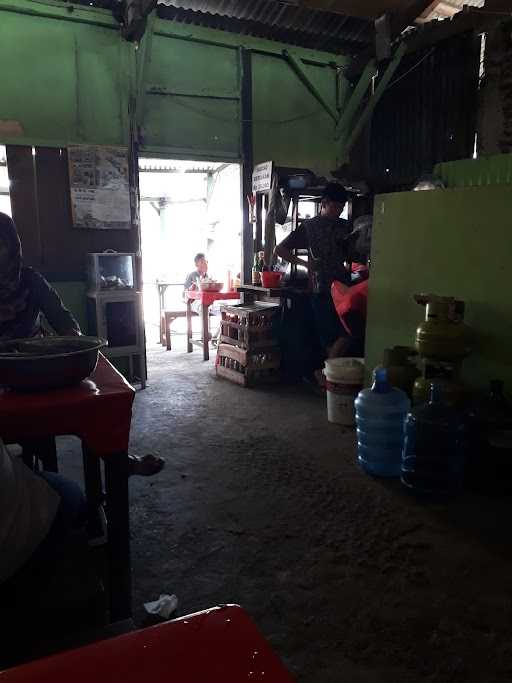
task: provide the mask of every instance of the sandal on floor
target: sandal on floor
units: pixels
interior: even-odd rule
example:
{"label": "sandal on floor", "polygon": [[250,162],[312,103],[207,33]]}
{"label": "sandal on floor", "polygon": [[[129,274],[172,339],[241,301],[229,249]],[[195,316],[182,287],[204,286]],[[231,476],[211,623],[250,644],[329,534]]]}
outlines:
{"label": "sandal on floor", "polygon": [[163,469],[165,462],[163,458],[152,454],[148,454],[143,457],[131,455],[128,456],[129,464],[129,476],[152,476],[158,473]]}

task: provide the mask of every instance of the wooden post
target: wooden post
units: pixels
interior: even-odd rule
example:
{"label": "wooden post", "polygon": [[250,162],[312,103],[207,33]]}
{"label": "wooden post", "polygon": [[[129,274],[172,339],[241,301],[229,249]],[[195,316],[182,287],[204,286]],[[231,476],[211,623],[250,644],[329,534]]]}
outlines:
{"label": "wooden post", "polygon": [[254,162],[253,157],[253,131],[252,118],[253,114],[252,89],[252,56],[250,50],[240,47],[241,79],[241,131],[242,175],[241,184],[243,221],[242,242],[242,259],[241,279],[243,284],[251,284],[254,243],[253,245],[253,226],[250,220],[249,208],[246,196],[252,194],[252,174]]}

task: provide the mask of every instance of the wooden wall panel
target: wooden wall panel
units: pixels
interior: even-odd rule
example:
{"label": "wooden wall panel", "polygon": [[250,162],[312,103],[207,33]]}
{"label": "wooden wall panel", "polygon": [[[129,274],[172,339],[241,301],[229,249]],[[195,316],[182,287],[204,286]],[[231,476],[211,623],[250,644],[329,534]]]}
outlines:
{"label": "wooden wall panel", "polygon": [[17,226],[19,235],[22,243],[25,261],[37,268],[41,267],[42,261],[41,238],[39,229],[38,212],[35,190],[35,171],[32,147],[28,146],[6,146],[8,170],[10,182],[10,195],[13,218]]}
{"label": "wooden wall panel", "polygon": [[67,174],[63,159],[63,150],[58,148],[37,147],[35,159],[36,167],[36,187],[42,248],[42,269],[50,276],[57,274],[63,277],[68,274],[70,280],[76,279],[76,274],[83,272],[83,256],[80,241],[74,239],[71,224],[71,213]]}
{"label": "wooden wall panel", "polygon": [[56,281],[84,280],[86,276],[86,253],[108,249],[132,252],[138,249],[138,238],[136,229],[106,231],[74,228],[72,224],[69,184],[67,152],[64,148],[37,147],[33,156],[31,147],[8,147],[8,167],[14,190],[12,194],[13,214],[23,246],[26,263],[39,269],[49,279]]}

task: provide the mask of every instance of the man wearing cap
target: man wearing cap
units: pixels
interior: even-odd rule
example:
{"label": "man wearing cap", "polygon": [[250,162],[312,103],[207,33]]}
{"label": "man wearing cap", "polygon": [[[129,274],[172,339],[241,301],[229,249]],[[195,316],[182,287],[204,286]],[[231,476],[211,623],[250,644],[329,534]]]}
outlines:
{"label": "man wearing cap", "polygon": [[[328,183],[322,196],[320,212],[318,216],[303,221],[295,231],[276,247],[275,254],[290,263],[304,267],[308,271],[312,290],[311,301],[317,333],[325,357],[327,357],[332,346],[344,332],[334,306],[331,295],[331,286],[334,280],[349,285],[351,281],[350,273],[345,266],[345,262],[349,256],[350,229],[349,222],[340,218],[347,200],[347,193],[343,187],[336,183]],[[307,250],[308,255],[307,261],[295,255],[293,250]]]}

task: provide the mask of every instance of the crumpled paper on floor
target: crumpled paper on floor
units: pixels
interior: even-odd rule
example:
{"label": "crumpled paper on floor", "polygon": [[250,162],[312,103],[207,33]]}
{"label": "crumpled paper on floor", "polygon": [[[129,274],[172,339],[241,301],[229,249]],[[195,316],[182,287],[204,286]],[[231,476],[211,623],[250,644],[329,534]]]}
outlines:
{"label": "crumpled paper on floor", "polygon": [[144,603],[144,607],[148,614],[159,616],[167,620],[178,607],[178,599],[176,595],[161,594],[158,600],[150,602]]}

